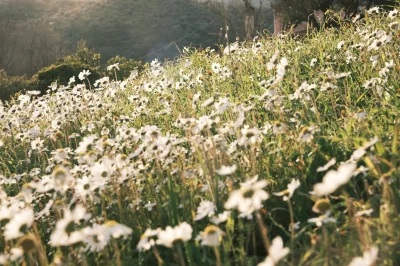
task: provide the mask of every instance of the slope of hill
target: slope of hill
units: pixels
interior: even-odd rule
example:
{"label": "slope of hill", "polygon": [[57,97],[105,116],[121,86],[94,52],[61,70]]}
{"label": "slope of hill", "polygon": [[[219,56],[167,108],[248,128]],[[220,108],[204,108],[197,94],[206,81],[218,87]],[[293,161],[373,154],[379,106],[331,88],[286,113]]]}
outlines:
{"label": "slope of hill", "polygon": [[[224,23],[221,15],[201,4],[189,1],[177,0],[143,0],[139,1],[119,0],[113,1],[80,2],[72,1],[58,1],[45,4],[22,1],[19,5],[11,6],[5,3],[0,3],[0,36],[3,41],[0,51],[0,67],[13,74],[26,74],[31,75],[61,56],[72,52],[79,40],[86,40],[87,45],[102,55],[102,62],[106,62],[111,57],[118,55],[130,58],[150,61],[156,57],[161,58],[172,58],[179,54],[179,50],[184,46],[207,47],[220,43],[217,33]],[[177,44],[171,44],[175,40]]]}
{"label": "slope of hill", "polygon": [[[223,24],[221,16],[202,5],[190,2],[177,0],[155,0],[139,1],[117,0],[92,4],[91,3],[78,7],[79,12],[75,9],[59,11],[46,19],[55,28],[62,31],[68,40],[75,43],[81,39],[85,39],[89,47],[94,47],[96,51],[102,54],[105,60],[117,54],[130,58],[137,59],[183,37],[188,36],[178,43],[179,47],[192,45],[197,47],[201,46],[205,47],[212,46],[219,41],[208,33],[216,33]],[[156,57],[173,57],[179,53],[173,44],[169,49],[165,49],[144,59],[150,60]]]}

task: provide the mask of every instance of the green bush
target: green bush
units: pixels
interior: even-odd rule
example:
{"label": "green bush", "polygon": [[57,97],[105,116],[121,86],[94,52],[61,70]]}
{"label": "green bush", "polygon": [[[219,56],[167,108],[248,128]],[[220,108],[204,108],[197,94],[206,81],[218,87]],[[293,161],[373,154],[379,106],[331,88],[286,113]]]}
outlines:
{"label": "green bush", "polygon": [[26,76],[9,76],[6,71],[0,69],[0,99],[3,100],[7,100],[11,99],[12,96],[23,89],[25,89],[30,86],[29,85],[29,81]]}
{"label": "green bush", "polygon": [[37,90],[44,92],[48,90],[48,86],[55,81],[57,81],[59,85],[67,85],[71,77],[75,76],[76,80],[80,72],[84,70],[89,70],[91,73],[88,78],[92,84],[101,77],[99,70],[92,67],[86,64],[81,63],[70,62],[66,62],[56,65],[51,65],[41,70],[33,76],[32,81],[37,80]]}
{"label": "green bush", "polygon": [[42,92],[48,91],[48,86],[52,83],[56,81],[61,85],[67,85],[71,77],[75,76],[77,78],[80,72],[84,70],[88,70],[92,73],[88,77],[88,78],[92,84],[94,82],[101,77],[100,62],[100,54],[95,53],[93,49],[88,49],[84,41],[78,42],[78,49],[76,53],[69,55],[58,60],[56,63],[44,68],[32,77],[31,82],[32,85],[36,86],[36,89]]}
{"label": "green bush", "polygon": [[[136,61],[132,59],[128,59],[124,57],[120,56],[115,56],[107,61],[107,66],[109,66],[118,63],[119,70],[116,71],[117,77],[119,80],[123,79],[128,78],[133,70],[137,70],[138,72],[142,71],[144,67],[142,63],[142,61]],[[107,71],[107,75],[112,79],[116,77],[114,71]]]}

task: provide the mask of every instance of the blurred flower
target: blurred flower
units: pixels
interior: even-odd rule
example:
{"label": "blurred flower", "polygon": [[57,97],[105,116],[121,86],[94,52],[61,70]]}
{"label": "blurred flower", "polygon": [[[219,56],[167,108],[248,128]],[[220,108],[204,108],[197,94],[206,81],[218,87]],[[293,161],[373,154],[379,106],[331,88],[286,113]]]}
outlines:
{"label": "blurred flower", "polygon": [[7,241],[18,238],[22,236],[27,233],[27,231],[32,225],[34,218],[34,213],[32,209],[31,208],[27,208],[25,209],[20,211],[14,214],[9,222],[5,225],[4,230],[4,237],[6,241]]}
{"label": "blurred flower", "polygon": [[233,166],[223,166],[218,170],[216,170],[216,173],[222,176],[233,174],[236,170],[237,169],[236,165],[231,165]]}
{"label": "blurred flower", "polygon": [[158,238],[156,242],[158,245],[162,245],[169,248],[172,248],[174,244],[180,241],[185,242],[191,239],[193,230],[191,226],[188,223],[184,222],[173,228],[171,226],[167,226],[165,230],[160,230],[158,233]]}
{"label": "blurred flower", "polygon": [[359,217],[364,215],[369,216],[370,216],[373,211],[373,210],[371,207],[370,209],[359,211],[354,214],[355,217]]}
{"label": "blurred flower", "polygon": [[155,241],[154,239],[159,233],[161,229],[151,230],[153,229],[146,229],[146,231],[142,235],[138,244],[137,245],[136,249],[140,252],[148,250],[157,243]]}
{"label": "blurred flower", "polygon": [[202,201],[197,209],[197,214],[195,218],[195,222],[196,221],[200,220],[207,216],[209,216],[209,217],[213,215],[215,210],[215,206],[213,202],[209,201]]}
{"label": "blurred flower", "polygon": [[393,19],[397,17],[399,13],[399,10],[397,9],[393,9],[395,10],[391,10],[388,14],[388,18]]}
{"label": "blurred flower", "polygon": [[217,224],[225,222],[229,217],[231,213],[230,211],[224,211],[224,212],[219,214],[216,216],[211,217],[210,220],[213,224]]}
{"label": "blurred flower", "polygon": [[319,227],[323,225],[321,224],[328,223],[335,223],[336,221],[337,220],[331,217],[330,218],[331,211],[329,211],[324,214],[318,217],[314,218],[312,218],[308,219],[308,222],[310,223],[314,223]]}
{"label": "blurred flower", "polygon": [[149,201],[145,206],[144,204],[144,208],[145,208],[149,211],[151,211],[152,210],[155,205],[156,207],[156,203],[152,203]]}
{"label": "blurred flower", "polygon": [[227,209],[237,208],[242,215],[250,215],[253,211],[258,210],[262,208],[262,202],[270,197],[267,192],[262,189],[269,183],[265,180],[262,180],[257,182],[258,176],[256,176],[249,181],[242,183],[240,189],[233,191],[230,195],[228,200],[224,206]]}
{"label": "blurred flower", "polygon": [[316,62],[317,62],[317,58],[313,58],[310,63],[311,68],[312,67],[315,66]]}
{"label": "blurred flower", "polygon": [[212,63],[212,64],[211,68],[213,72],[217,74],[221,72],[222,69],[220,64],[218,63]]}
{"label": "blurred flower", "polygon": [[306,142],[307,143],[311,141],[314,137],[313,135],[315,131],[315,127],[313,126],[309,126],[311,127],[304,127],[301,131],[298,138],[298,141]]}
{"label": "blurred flower", "polygon": [[222,240],[222,236],[224,235],[224,232],[218,227],[214,225],[208,225],[203,232],[200,232],[200,236],[201,244],[203,245],[210,246],[214,247],[219,246],[220,241]]}
{"label": "blurred flower", "polygon": [[274,195],[279,196],[283,196],[283,200],[286,201],[287,201],[293,196],[294,192],[300,185],[300,181],[296,179],[293,178],[291,182],[291,183],[288,184],[288,189],[281,192],[275,193],[273,193]]}
{"label": "blurred flower", "polygon": [[346,41],[340,41],[337,45],[337,50],[340,50],[343,46],[345,42]]}
{"label": "blurred flower", "polygon": [[351,178],[353,173],[356,168],[356,163],[347,163],[340,165],[337,171],[331,170],[327,172],[323,179],[322,183],[317,183],[314,187],[314,191],[311,193],[316,196],[323,196],[328,195],[332,193],[342,185],[346,184],[350,179]]}
{"label": "blurred flower", "polygon": [[119,65],[119,63],[114,63],[116,64],[109,65],[107,68],[108,71],[115,69],[114,68],[118,70],[120,70]]}
{"label": "blurred flower", "polygon": [[87,213],[85,208],[81,205],[77,205],[73,211],[68,208],[63,208],[63,218],[57,221],[56,227],[50,236],[50,242],[51,246],[67,246],[81,242],[84,240],[84,231],[77,229],[76,225],[79,225],[82,221],[86,221],[90,218],[90,214]]}
{"label": "blurred flower", "polygon": [[377,258],[378,252],[378,248],[379,247],[373,246],[363,252],[363,257],[359,257],[353,258],[353,259],[349,265],[350,266],[370,266],[375,265],[375,262]]}
{"label": "blurred flower", "polygon": [[282,238],[279,235],[272,240],[272,244],[268,250],[268,255],[264,261],[258,264],[258,266],[274,266],[290,252],[290,248],[284,247]]}
{"label": "blurred flower", "polygon": [[78,77],[81,81],[83,80],[91,74],[92,73],[88,70],[83,70],[83,71],[79,73]]}
{"label": "blurred flower", "polygon": [[333,158],[327,162],[324,166],[320,167],[318,167],[316,171],[319,172],[323,172],[327,170],[336,163],[336,159],[334,158]]}

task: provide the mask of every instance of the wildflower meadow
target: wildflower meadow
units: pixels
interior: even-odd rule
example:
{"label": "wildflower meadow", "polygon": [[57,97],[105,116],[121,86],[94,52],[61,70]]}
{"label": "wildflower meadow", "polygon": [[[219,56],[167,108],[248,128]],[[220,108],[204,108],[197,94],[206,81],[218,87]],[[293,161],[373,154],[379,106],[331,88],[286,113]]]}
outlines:
{"label": "wildflower meadow", "polygon": [[71,78],[68,85],[50,84],[46,94],[30,91],[0,105],[0,265],[178,265],[183,266],[260,265],[348,265],[353,266],[400,265],[400,162],[399,153],[400,113],[400,26],[399,9],[388,11],[375,7],[349,21],[340,21],[340,27],[309,31],[301,36],[285,34],[275,37],[260,35],[251,42],[235,42],[219,51],[185,48],[176,60],[162,63],[156,59],[140,71],[133,69],[129,78],[120,80],[118,63],[107,68],[116,78],[104,77],[91,84],[89,69]]}

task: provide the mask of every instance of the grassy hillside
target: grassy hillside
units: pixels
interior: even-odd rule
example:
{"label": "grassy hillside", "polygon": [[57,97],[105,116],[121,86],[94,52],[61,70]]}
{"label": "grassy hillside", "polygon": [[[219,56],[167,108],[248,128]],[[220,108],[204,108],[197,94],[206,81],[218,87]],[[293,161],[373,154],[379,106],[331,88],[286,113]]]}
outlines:
{"label": "grassy hillside", "polygon": [[[211,46],[219,41],[214,37],[207,34],[216,32],[223,24],[222,18],[216,13],[202,5],[186,1],[174,0],[156,0],[140,1],[119,0],[93,4],[89,3],[77,10],[70,10],[63,9],[47,19],[53,21],[53,25],[63,31],[65,35],[71,42],[75,43],[81,39],[85,39],[90,47],[94,47],[97,51],[103,55],[105,61],[117,54],[130,58],[137,59],[187,35],[193,33],[187,38],[180,42],[179,46],[186,45],[202,46],[204,47]],[[179,53],[174,44],[171,49],[163,50],[155,55],[172,58]],[[156,58],[152,56],[146,59]]]}
{"label": "grassy hillside", "polygon": [[[179,54],[183,46],[204,47],[214,46],[220,42],[216,34],[224,24],[222,16],[205,5],[191,1],[175,0],[149,0],[143,1],[116,0],[112,1],[81,1],[51,1],[47,4],[24,1],[11,5],[4,2],[0,4],[0,38],[4,40],[0,50],[0,67],[4,69],[11,74],[20,75],[25,74],[32,75],[42,68],[54,62],[58,58],[74,51],[78,41],[85,40],[89,48],[93,48],[102,55],[102,63],[117,55],[144,61],[150,61],[155,58],[173,58]],[[44,49],[48,54],[43,54],[41,48],[45,44],[49,46]],[[35,60],[32,62],[32,53]],[[175,40],[177,44],[171,44]]]}
{"label": "grassy hillside", "polygon": [[0,238],[0,263],[39,265],[337,265],[400,265],[399,202],[400,191],[399,158],[399,26],[400,21],[398,9],[388,14],[378,9],[371,9],[363,20],[343,24],[340,30],[331,29],[299,38],[284,36],[270,39],[262,38],[252,44],[235,43],[223,57],[210,50],[185,49],[185,54],[175,62],[160,63],[154,60],[141,75],[119,80],[116,65],[108,69],[116,75],[116,79],[103,78],[94,83],[88,83],[87,72],[83,72],[66,86],[52,85],[47,95],[39,97],[33,92],[1,107],[0,164],[1,177],[0,208],[1,233]]}

